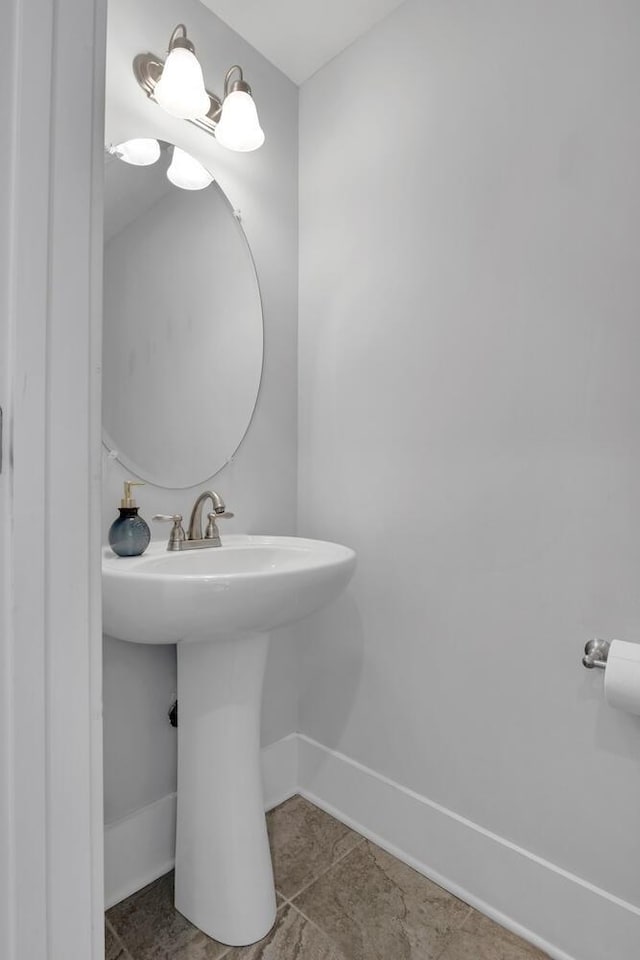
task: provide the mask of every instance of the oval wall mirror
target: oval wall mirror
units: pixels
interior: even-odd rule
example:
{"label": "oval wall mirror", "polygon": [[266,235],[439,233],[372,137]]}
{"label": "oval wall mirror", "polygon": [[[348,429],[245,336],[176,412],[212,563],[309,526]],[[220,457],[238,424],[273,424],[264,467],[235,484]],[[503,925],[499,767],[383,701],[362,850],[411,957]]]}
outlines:
{"label": "oval wall mirror", "polygon": [[233,456],[248,429],[257,400],[263,363],[263,327],[261,299],[254,262],[243,230],[227,198],[215,181],[204,189],[180,189],[166,178],[174,147],[161,142],[160,158],[150,166],[136,166],[107,154],[105,170],[103,370],[103,443],[126,469],[142,479],[164,488],[194,487],[216,474]]}

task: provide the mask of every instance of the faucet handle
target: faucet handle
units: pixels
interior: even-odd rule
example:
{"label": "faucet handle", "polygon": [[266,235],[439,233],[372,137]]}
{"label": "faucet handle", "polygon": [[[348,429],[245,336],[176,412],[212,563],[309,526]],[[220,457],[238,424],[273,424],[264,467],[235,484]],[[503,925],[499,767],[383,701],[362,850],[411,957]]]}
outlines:
{"label": "faucet handle", "polygon": [[153,521],[172,522],[173,526],[169,536],[167,550],[177,550],[181,549],[181,545],[185,540],[185,532],[182,523],[183,516],[179,514],[171,515],[162,515],[158,514],[153,516]]}
{"label": "faucet handle", "polygon": [[210,540],[219,540],[219,533],[216,521],[222,519],[229,519],[234,517],[233,513],[226,510],[218,513],[214,512],[208,514],[208,522],[205,533],[205,539]]}

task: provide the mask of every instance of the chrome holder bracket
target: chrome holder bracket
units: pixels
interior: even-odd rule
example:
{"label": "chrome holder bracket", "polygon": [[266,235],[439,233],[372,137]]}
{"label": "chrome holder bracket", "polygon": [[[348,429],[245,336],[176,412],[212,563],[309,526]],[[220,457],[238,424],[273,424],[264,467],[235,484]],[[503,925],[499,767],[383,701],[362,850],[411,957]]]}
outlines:
{"label": "chrome holder bracket", "polygon": [[595,638],[587,642],[584,649],[584,655],[582,659],[583,666],[589,669],[597,668],[600,669],[606,669],[611,642],[610,640]]}
{"label": "chrome holder bracket", "polygon": [[[133,61],[133,73],[138,83],[149,99],[156,103],[154,92],[156,85],[161,75],[165,62],[159,57],[151,53],[137,54]],[[222,101],[217,95],[207,90],[210,101],[210,109],[205,117],[187,121],[214,137],[217,124],[220,118],[222,107]]]}

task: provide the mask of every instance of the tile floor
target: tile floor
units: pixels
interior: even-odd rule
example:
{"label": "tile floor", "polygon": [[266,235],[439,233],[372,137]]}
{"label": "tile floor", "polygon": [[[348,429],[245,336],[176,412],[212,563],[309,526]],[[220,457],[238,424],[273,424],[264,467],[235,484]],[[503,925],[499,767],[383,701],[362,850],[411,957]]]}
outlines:
{"label": "tile floor", "polygon": [[206,937],[173,908],[173,874],[166,875],[108,911],[106,918],[106,960],[255,960],[546,960],[546,955],[499,926],[418,873],[297,795],[267,815],[279,907],[275,927],[262,942],[245,948],[229,948]]}

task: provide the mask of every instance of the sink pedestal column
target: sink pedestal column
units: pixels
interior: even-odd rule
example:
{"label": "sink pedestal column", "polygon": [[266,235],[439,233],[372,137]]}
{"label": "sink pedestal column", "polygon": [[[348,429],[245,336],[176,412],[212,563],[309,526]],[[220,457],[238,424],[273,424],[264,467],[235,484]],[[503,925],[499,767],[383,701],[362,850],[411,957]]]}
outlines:
{"label": "sink pedestal column", "polygon": [[260,710],[269,634],[237,634],[200,641],[182,640],[178,645],[178,782],[175,905],[184,916],[213,939],[234,946],[252,944],[265,936],[275,921],[276,909],[272,867],[265,820],[260,761]]}

